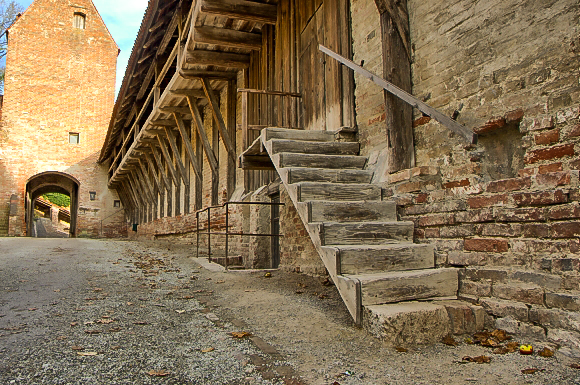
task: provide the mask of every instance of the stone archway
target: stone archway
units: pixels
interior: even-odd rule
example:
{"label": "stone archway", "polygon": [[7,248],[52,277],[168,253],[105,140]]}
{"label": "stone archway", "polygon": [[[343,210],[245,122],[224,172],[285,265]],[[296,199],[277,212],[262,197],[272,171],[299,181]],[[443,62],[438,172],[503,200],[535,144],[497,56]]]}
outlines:
{"label": "stone archway", "polygon": [[78,195],[80,183],[77,179],[70,175],[65,173],[54,171],[49,171],[34,175],[27,181],[26,188],[26,199],[25,206],[26,214],[25,218],[28,235],[32,234],[32,230],[34,209],[34,203],[37,198],[42,195],[49,192],[58,192],[69,196],[71,200],[70,209],[70,224],[69,237],[76,237],[77,218],[78,208]]}

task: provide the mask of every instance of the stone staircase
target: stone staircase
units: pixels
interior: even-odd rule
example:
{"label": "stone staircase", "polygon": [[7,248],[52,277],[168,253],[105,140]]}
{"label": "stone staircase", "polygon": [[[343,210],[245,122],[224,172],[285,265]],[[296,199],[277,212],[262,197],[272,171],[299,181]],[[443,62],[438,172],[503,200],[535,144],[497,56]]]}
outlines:
{"label": "stone staircase", "polygon": [[[458,271],[452,268],[435,268],[434,250],[431,245],[413,243],[414,226],[412,222],[398,221],[395,202],[382,200],[381,186],[371,184],[373,172],[364,169],[368,158],[359,155],[359,142],[340,142],[335,139],[339,131],[308,131],[278,128],[265,128],[246,153],[251,155],[269,157],[280,176],[318,252],[325,264],[355,322],[366,327],[372,333],[395,344],[425,342],[435,342],[446,335],[461,329],[457,324],[468,322],[465,318],[477,318],[477,327],[483,327],[483,314],[471,305],[456,301],[458,290]],[[453,321],[452,310],[459,307],[471,315]],[[475,327],[469,326],[462,331],[467,332]]]}

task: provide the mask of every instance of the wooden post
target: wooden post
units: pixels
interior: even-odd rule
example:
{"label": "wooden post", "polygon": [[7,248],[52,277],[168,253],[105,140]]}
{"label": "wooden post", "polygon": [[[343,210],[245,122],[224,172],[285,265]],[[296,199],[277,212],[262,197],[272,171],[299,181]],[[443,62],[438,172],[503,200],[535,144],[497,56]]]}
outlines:
{"label": "wooden post", "polygon": [[[383,52],[383,77],[406,92],[411,93],[411,74],[409,24],[407,6],[407,0],[375,0],[381,14],[381,21]],[[390,173],[413,167],[414,163],[414,154],[412,120],[412,107],[395,96],[385,91],[386,124],[388,151],[387,157],[388,169]]]}

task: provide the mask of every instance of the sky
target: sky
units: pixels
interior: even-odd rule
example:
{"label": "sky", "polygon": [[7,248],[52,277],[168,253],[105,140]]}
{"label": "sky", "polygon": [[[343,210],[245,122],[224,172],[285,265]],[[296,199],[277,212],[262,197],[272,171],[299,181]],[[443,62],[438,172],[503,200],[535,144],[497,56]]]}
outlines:
{"label": "sky", "polygon": [[[120,88],[134,42],[138,32],[148,1],[146,0],[92,0],[121,51],[118,57],[117,62],[116,95]],[[26,8],[32,3],[32,0],[15,0],[20,4]]]}

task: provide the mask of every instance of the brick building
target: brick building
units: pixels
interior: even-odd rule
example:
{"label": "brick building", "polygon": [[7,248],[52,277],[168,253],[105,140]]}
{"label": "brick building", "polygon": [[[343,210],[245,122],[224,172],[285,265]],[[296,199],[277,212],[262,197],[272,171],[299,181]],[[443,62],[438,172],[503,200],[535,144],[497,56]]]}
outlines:
{"label": "brick building", "polygon": [[75,236],[87,236],[114,235],[125,228],[122,212],[110,216],[120,208],[115,208],[116,192],[106,189],[106,171],[96,161],[103,142],[114,101],[116,62],[118,48],[91,0],[80,0],[73,3],[61,0],[35,0],[8,30],[8,51],[6,69],[5,92],[0,133],[0,228],[10,235],[31,235],[33,200],[45,192],[60,192],[71,196],[71,218],[70,235]]}
{"label": "brick building", "polygon": [[[135,238],[187,239],[203,250],[248,267],[272,267],[317,274],[329,272],[354,320],[376,335],[393,343],[436,341],[448,333],[463,333],[492,325],[580,349],[580,329],[577,323],[580,307],[580,225],[579,186],[580,114],[578,1],[556,0],[547,2],[459,0],[451,5],[445,0],[306,0],[244,1],[241,7],[221,1],[151,1],[143,20],[116,105],[99,161],[109,169],[108,185],[119,193],[138,229]],[[379,75],[415,97],[384,93],[384,87],[394,90],[366,70]],[[225,232],[270,234],[280,230],[281,238],[238,236],[224,237]],[[319,43],[345,58],[321,53]]]}

